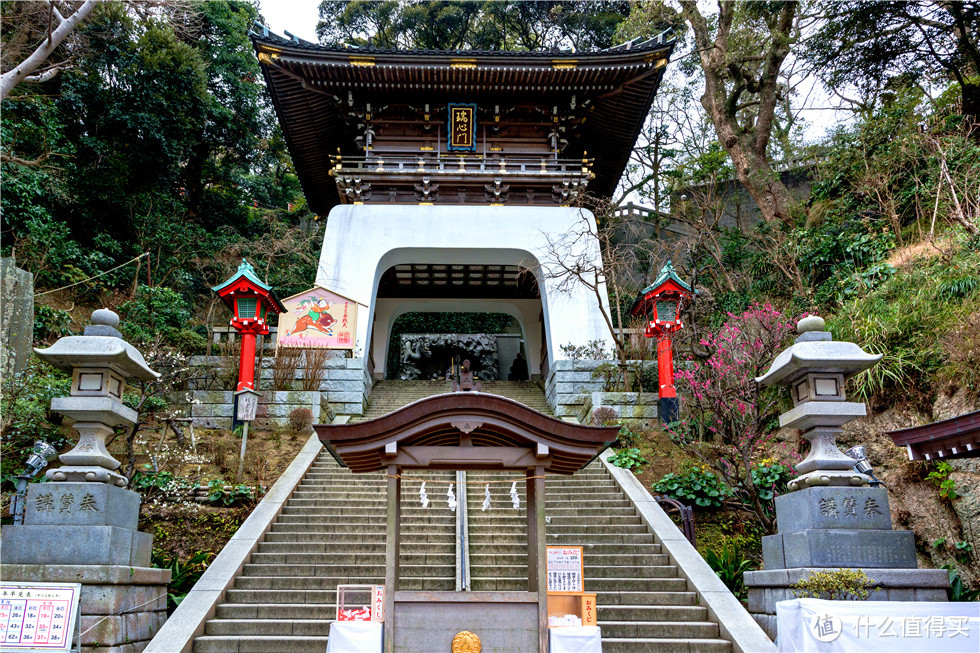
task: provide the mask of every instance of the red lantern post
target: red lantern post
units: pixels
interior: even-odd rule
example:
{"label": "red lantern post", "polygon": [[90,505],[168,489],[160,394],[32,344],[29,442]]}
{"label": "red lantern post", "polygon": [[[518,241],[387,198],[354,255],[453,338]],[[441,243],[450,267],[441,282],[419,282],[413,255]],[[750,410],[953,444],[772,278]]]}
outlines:
{"label": "red lantern post", "polygon": [[280,301],[274,294],[270,286],[260,281],[251,265],[244,259],[235,274],[223,283],[212,288],[234,313],[230,323],[240,335],[242,340],[238,382],[236,391],[255,390],[255,354],[256,336],[270,334],[266,319],[271,311],[276,314],[283,313],[285,309]]}
{"label": "red lantern post", "polygon": [[644,335],[657,338],[657,351],[659,390],[659,412],[662,423],[667,424],[678,420],[679,414],[679,402],[674,384],[674,372],[671,335],[684,326],[680,316],[684,303],[692,298],[694,293],[690,285],[679,278],[669,260],[661,270],[656,280],[641,292],[629,311],[633,316],[646,315],[650,316]]}

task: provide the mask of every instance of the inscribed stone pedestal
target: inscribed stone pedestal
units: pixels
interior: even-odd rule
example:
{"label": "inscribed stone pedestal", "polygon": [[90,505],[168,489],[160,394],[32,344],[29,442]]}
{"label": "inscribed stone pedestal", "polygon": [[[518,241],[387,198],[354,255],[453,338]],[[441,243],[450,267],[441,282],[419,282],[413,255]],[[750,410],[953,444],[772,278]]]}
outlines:
{"label": "inscribed stone pedestal", "polygon": [[775,501],[779,533],[785,533],[811,529],[891,530],[887,491],[880,487],[815,486],[778,496]]}
{"label": "inscribed stone pedestal", "polygon": [[135,531],[138,524],[140,498],[137,492],[102,483],[80,482],[58,482],[54,483],[37,483],[29,486],[26,502],[24,523],[31,525],[73,525],[114,526]]}

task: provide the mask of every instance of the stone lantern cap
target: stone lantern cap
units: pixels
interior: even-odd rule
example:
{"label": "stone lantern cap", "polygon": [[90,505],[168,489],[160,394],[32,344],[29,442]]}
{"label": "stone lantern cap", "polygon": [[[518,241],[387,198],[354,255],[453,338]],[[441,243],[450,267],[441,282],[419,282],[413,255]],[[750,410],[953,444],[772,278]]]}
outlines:
{"label": "stone lantern cap", "polygon": [[830,332],[823,331],[824,320],[816,316],[809,316],[800,320],[796,328],[800,336],[796,342],[778,355],[767,372],[762,376],[755,379],[756,383],[766,386],[782,382],[790,382],[805,374],[813,372],[840,374],[847,378],[872,367],[882,358],[882,354],[870,354],[864,351],[856,343],[833,341]]}
{"label": "stone lantern cap", "polygon": [[144,381],[153,381],[161,375],[149,368],[140,352],[128,343],[121,339],[119,332],[115,329],[119,321],[118,315],[106,308],[93,312],[92,325],[85,328],[85,335],[63,337],[46,349],[33,349],[37,356],[53,366],[69,373],[78,368],[108,368],[118,373],[125,379],[138,379]]}

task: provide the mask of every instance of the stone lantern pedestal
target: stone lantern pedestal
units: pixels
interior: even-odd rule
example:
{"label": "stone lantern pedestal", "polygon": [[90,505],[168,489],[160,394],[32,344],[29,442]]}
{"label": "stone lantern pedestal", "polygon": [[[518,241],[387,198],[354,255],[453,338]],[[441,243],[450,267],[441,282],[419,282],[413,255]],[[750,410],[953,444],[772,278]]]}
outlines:
{"label": "stone lantern pedestal", "polygon": [[93,324],[85,329],[84,335],[64,337],[47,350],[34,350],[43,360],[72,373],[71,396],[53,399],[52,409],[75,420],[74,428],[80,433],[77,446],[59,457],[64,466],[47,471],[48,483],[32,484],[27,491],[23,525],[4,526],[0,551],[4,581],[82,583],[81,612],[82,650],[101,653],[139,653],[166,620],[167,587],[170,581],[170,570],[150,568],[153,535],[137,531],[140,495],[125,488],[126,478],[116,471],[121,464],[108,453],[104,442],[115,426],[133,424],[138,416],[121,402],[127,379],[153,380],[159,376],[148,368],[141,354],[119,336],[117,315],[105,309],[93,313]]}
{"label": "stone lantern pedestal", "polygon": [[854,343],[834,342],[822,319],[811,315],[799,322],[797,342],[777,356],[767,374],[755,380],[764,386],[779,383],[790,388],[795,407],[780,416],[780,427],[797,428],[811,444],[809,455],[795,467],[802,474],[790,483],[791,492],[775,498],[778,533],[762,538],[764,570],[744,573],[749,611],[770,637],[776,638],[776,602],[797,598],[791,586],[817,571],[855,568],[863,571],[875,584],[869,600],[922,601],[946,601],[949,576],[945,570],[917,570],[913,531],[892,531],[886,488],[868,486],[869,476],[854,470],[855,461],[839,450],[835,441],[843,424],[867,414],[864,403],[846,402],[843,391],[845,379],[874,365],[881,357],[865,353]]}

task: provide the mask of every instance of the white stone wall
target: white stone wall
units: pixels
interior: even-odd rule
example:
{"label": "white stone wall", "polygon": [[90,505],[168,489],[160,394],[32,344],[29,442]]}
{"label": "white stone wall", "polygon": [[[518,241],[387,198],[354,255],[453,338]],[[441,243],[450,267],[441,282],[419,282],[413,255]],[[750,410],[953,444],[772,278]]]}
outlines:
{"label": "white stone wall", "polygon": [[[551,366],[561,345],[570,344],[583,345],[596,339],[611,347],[611,341],[594,294],[581,284],[572,284],[568,291],[558,291],[558,281],[548,278],[548,239],[557,240],[569,232],[581,229],[583,219],[594,229],[594,217],[586,210],[568,207],[353,205],[341,205],[333,208],[329,215],[316,283],[368,307],[358,317],[356,356],[367,356],[375,329],[387,333],[390,324],[374,320],[378,312],[377,287],[383,273],[394,265],[411,263],[524,265],[535,271],[541,293],[541,310]],[[598,264],[600,258],[597,240],[582,238],[568,255]],[[373,358],[376,368],[383,365],[383,352],[374,347]],[[450,312],[459,301],[441,300]],[[536,366],[538,354],[529,347],[531,362]],[[601,294],[603,305],[608,304],[603,287]],[[409,304],[403,304],[404,310],[412,310]]]}

